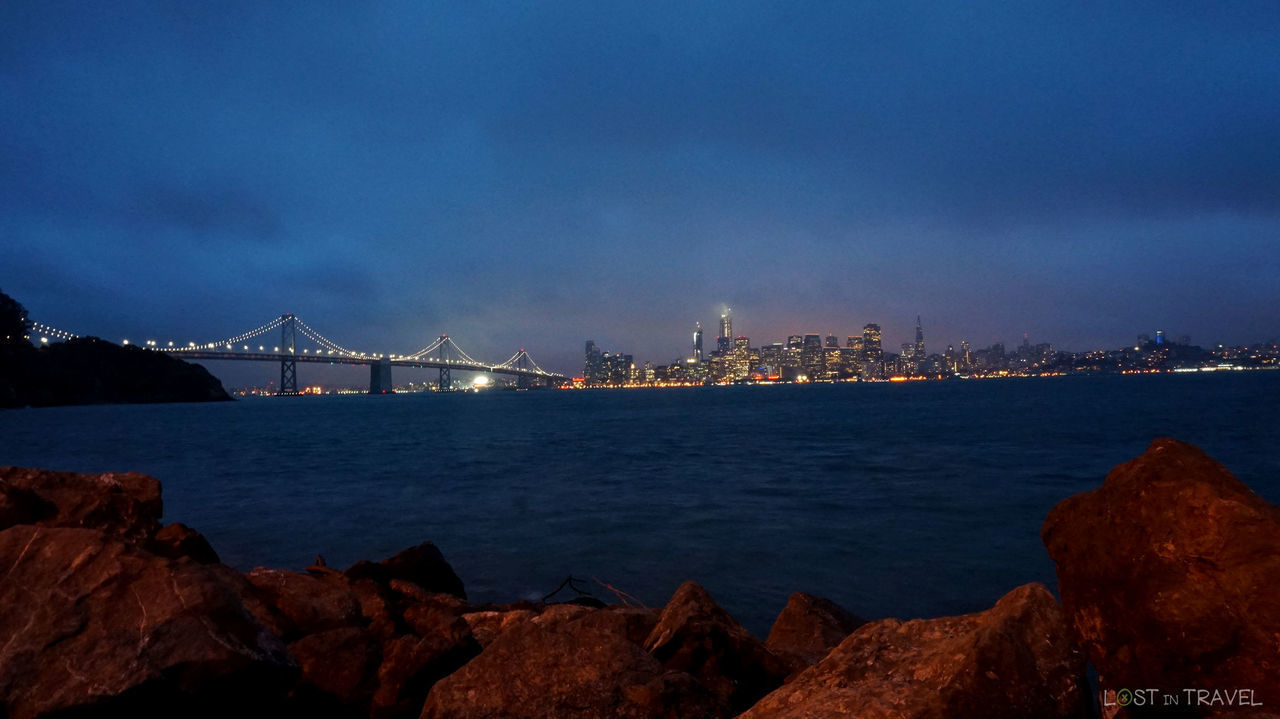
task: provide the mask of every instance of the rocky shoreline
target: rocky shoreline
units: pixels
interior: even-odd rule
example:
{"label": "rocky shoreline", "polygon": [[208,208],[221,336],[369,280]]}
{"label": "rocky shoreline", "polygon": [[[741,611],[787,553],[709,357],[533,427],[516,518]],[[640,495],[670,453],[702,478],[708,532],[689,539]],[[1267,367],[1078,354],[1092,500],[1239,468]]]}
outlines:
{"label": "rocky shoreline", "polygon": [[[379,562],[363,561],[341,571],[318,564],[301,571],[258,568],[244,574],[226,566],[201,534],[180,524],[162,524],[160,483],[140,474],[81,475],[0,467],[0,718],[92,716],[549,717],[1027,717],[1272,715],[1280,694],[1280,511],[1263,500],[1195,446],[1160,438],[1140,457],[1114,468],[1099,489],[1066,499],[1051,512],[1043,528],[1044,544],[1057,566],[1061,603],[1039,583],[1016,587],[985,611],[954,617],[866,622],[826,599],[794,593],[764,641],[755,638],[694,581],[681,585],[663,608],[647,608],[627,599],[610,606],[593,599],[480,605],[468,603],[462,582],[435,546],[425,542]],[[1097,671],[1098,694],[1086,682],[1088,663]]]}

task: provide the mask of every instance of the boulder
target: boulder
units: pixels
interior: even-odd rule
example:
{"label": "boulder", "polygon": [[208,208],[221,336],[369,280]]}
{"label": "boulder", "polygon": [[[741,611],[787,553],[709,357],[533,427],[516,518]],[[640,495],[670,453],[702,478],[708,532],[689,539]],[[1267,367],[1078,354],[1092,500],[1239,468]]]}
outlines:
{"label": "boulder", "polygon": [[81,474],[14,467],[0,467],[0,529],[19,524],[34,524],[47,527],[77,527],[97,529],[134,541],[150,539],[159,529],[162,511],[161,488],[159,481],[151,477],[136,473]]}
{"label": "boulder", "polygon": [[526,609],[519,609],[508,611],[497,611],[497,610],[470,612],[462,615],[463,620],[467,622],[473,634],[481,646],[487,647],[502,634],[509,629],[532,619],[537,616],[536,612]]}
{"label": "boulder", "polygon": [[213,568],[190,561],[157,557],[102,530],[22,525],[0,531],[0,567],[5,567],[0,592],[0,715],[21,719],[65,711],[112,715],[201,715],[257,712],[276,703],[293,683],[297,670],[283,645],[254,621],[241,603],[237,589]]}
{"label": "boulder", "polygon": [[788,660],[794,669],[802,669],[817,663],[850,634],[866,621],[851,614],[830,600],[801,592],[795,592],[790,596],[786,605],[775,621],[764,645],[776,655]]}
{"label": "boulder", "polygon": [[322,631],[306,636],[290,644],[289,648],[301,670],[301,676],[295,691],[296,708],[299,714],[329,716],[367,716],[369,701],[376,683],[375,675],[378,669],[380,658],[379,644],[366,629],[355,627],[345,627]]}
{"label": "boulder", "polygon": [[147,545],[147,549],[158,555],[172,558],[187,557],[201,564],[220,564],[220,558],[204,536],[195,530],[181,523],[171,523],[160,528]]}
{"label": "boulder", "polygon": [[741,711],[778,686],[789,672],[787,664],[775,656],[713,600],[709,592],[691,580],[678,587],[643,646],[668,669],[689,673],[735,712]]}
{"label": "boulder", "polygon": [[436,546],[428,541],[404,550],[380,562],[359,561],[343,572],[352,580],[368,578],[388,586],[394,580],[401,580],[416,585],[425,591],[450,594],[462,599],[466,598],[463,584]]}
{"label": "boulder", "polygon": [[1056,566],[1063,606],[1085,651],[1098,671],[1101,689],[1154,688],[1181,693],[1184,688],[1253,689],[1257,700],[1268,707],[1280,704],[1280,575],[1280,509],[1260,498],[1221,465],[1196,447],[1170,439],[1156,439],[1142,455],[1111,470],[1100,488],[1065,499],[1050,512],[1041,536]]}
{"label": "boulder", "polygon": [[442,617],[441,624],[421,636],[405,635],[383,643],[382,661],[377,673],[377,688],[372,700],[371,715],[375,719],[415,718],[421,710],[429,690],[436,682],[458,670],[480,652],[480,647],[471,634],[465,622],[456,616],[446,620]]}
{"label": "boulder", "polygon": [[866,624],[842,641],[827,657],[766,697],[741,716],[745,719],[822,719],[855,716],[864,719],[922,717],[983,717],[991,719],[1044,719],[1088,716],[1089,699],[1084,677],[1084,659],[1073,647],[1069,626],[1055,599],[1042,584],[1028,584],[1012,591],[983,613],[905,622],[890,618]]}
{"label": "boulder", "polygon": [[278,623],[286,640],[293,640],[305,635],[344,627],[363,626],[366,622],[361,611],[361,605],[356,595],[340,583],[328,581],[308,574],[286,570],[273,570],[259,567],[246,574],[245,578],[257,591],[259,595],[285,621]]}
{"label": "boulder", "polygon": [[627,618],[605,611],[597,611],[569,621],[536,624],[528,620],[502,633],[481,654],[460,669],[436,683],[427,695],[421,718],[486,719],[493,717],[521,717],[529,719],[596,719],[603,716],[630,719],[657,717],[727,717],[725,705],[685,673],[666,671],[656,659],[627,638]]}

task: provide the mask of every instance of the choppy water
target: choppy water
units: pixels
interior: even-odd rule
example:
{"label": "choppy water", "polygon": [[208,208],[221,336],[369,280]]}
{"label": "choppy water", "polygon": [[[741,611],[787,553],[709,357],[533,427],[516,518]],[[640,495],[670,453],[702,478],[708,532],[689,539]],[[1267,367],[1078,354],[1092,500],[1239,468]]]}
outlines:
{"label": "choppy water", "polygon": [[205,533],[229,565],[303,567],[321,552],[333,566],[384,556],[427,539],[438,544],[477,601],[505,601],[548,593],[567,575],[599,578],[652,604],[661,604],[683,579],[697,579],[753,631],[763,635],[790,592],[799,589],[830,597],[863,616],[928,616],[984,609],[1008,589],[1030,580],[1053,584],[1053,569],[1038,538],[1044,516],[1057,500],[1098,485],[1109,468],[1140,453],[1154,436],[1172,436],[1199,444],[1271,502],[1280,501],[1280,371],[1186,376],[1096,377],[941,383],[708,388],[704,389],[287,398],[209,404],[78,407],[0,411],[0,463],[79,471],[142,471],[163,480],[167,521],[184,521]]}

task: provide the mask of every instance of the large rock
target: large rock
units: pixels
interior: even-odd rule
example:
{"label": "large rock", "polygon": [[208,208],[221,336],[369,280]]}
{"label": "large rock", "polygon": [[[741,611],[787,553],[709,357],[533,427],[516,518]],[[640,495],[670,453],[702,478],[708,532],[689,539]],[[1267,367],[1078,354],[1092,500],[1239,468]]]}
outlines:
{"label": "large rock", "polygon": [[343,572],[352,580],[368,578],[389,586],[393,580],[400,580],[414,584],[429,592],[446,593],[465,599],[465,591],[461,581],[435,545],[429,542],[424,543],[404,550],[380,562],[359,561]]}
{"label": "large rock", "polygon": [[150,539],[159,529],[162,511],[161,488],[158,480],[138,473],[79,474],[13,467],[0,467],[0,529],[20,524],[33,524],[49,527],[76,527],[98,529],[135,541]]}
{"label": "large rock", "polygon": [[0,659],[0,714],[16,719],[73,710],[120,716],[195,715],[256,712],[278,700],[291,686],[297,671],[282,644],[253,620],[240,601],[238,592],[215,567],[155,556],[100,530],[19,525],[0,532]]}
{"label": "large rock", "polygon": [[329,581],[307,574],[285,570],[264,569],[259,567],[246,574],[245,578],[257,591],[259,596],[281,616],[282,622],[263,621],[263,625],[280,628],[285,639],[292,640],[308,634],[346,627],[363,626],[366,622],[362,614],[361,605],[356,595],[339,582]]}
{"label": "large rock", "polygon": [[789,660],[793,667],[806,668],[818,662],[851,633],[866,622],[829,600],[802,592],[795,592],[790,596],[787,604],[777,618],[764,645],[775,654]]}
{"label": "large rock", "polygon": [[354,716],[367,715],[369,701],[375,686],[375,676],[380,660],[379,645],[367,630],[357,627],[344,627],[313,633],[288,645],[302,672],[294,698],[300,714],[327,716]]}
{"label": "large rock", "polygon": [[152,553],[172,558],[186,557],[203,564],[220,564],[220,558],[205,537],[195,530],[181,523],[171,523],[160,528],[145,547]]}
{"label": "large rock", "polygon": [[480,646],[472,636],[467,624],[461,618],[443,613],[437,613],[437,626],[426,626],[420,623],[421,636],[404,635],[384,643],[381,662],[377,674],[377,688],[371,701],[371,716],[377,719],[411,718],[418,715],[430,688],[438,681],[459,669],[480,652]]}
{"label": "large rock", "polygon": [[520,717],[528,719],[574,719],[726,716],[724,705],[685,673],[666,671],[659,662],[628,638],[628,619],[620,614],[601,610],[568,621],[537,624],[528,620],[503,632],[480,655],[430,689],[422,714],[423,719],[488,719],[492,717]]}
{"label": "large rock", "polygon": [[741,717],[756,719],[822,719],[854,716],[864,719],[922,717],[983,717],[989,719],[1045,719],[1088,716],[1083,657],[1074,650],[1065,617],[1054,598],[1041,584],[1029,584],[1013,590],[987,611],[962,616],[904,622],[891,618],[866,624],[844,640],[826,658],[756,704]]}
{"label": "large rock", "polygon": [[1198,448],[1172,439],[1156,439],[1142,456],[1111,470],[1100,489],[1070,497],[1051,510],[1041,535],[1057,569],[1063,606],[1098,673],[1102,688],[1152,688],[1180,693],[1186,688],[1253,689],[1256,700],[1269,707],[1280,704],[1280,553],[1280,509],[1264,501]]}
{"label": "large rock", "polygon": [[789,672],[788,664],[775,656],[713,600],[709,592],[691,580],[678,587],[643,645],[668,669],[688,673],[709,689],[735,712],[741,711],[778,686]]}

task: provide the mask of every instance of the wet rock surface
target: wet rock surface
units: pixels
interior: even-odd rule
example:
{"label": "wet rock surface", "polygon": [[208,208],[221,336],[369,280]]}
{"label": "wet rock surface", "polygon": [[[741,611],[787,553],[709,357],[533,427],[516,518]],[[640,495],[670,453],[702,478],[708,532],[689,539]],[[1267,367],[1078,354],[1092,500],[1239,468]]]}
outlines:
{"label": "wet rock surface", "polygon": [[1185,688],[1250,689],[1264,706],[1280,705],[1280,556],[1280,509],[1262,500],[1221,465],[1194,446],[1171,439],[1158,439],[1140,456],[1111,470],[1100,488],[1064,500],[1051,511],[1042,529],[1043,542],[1056,565],[1063,605],[1079,640],[1098,672],[1102,689],[1153,688],[1182,694]]}

